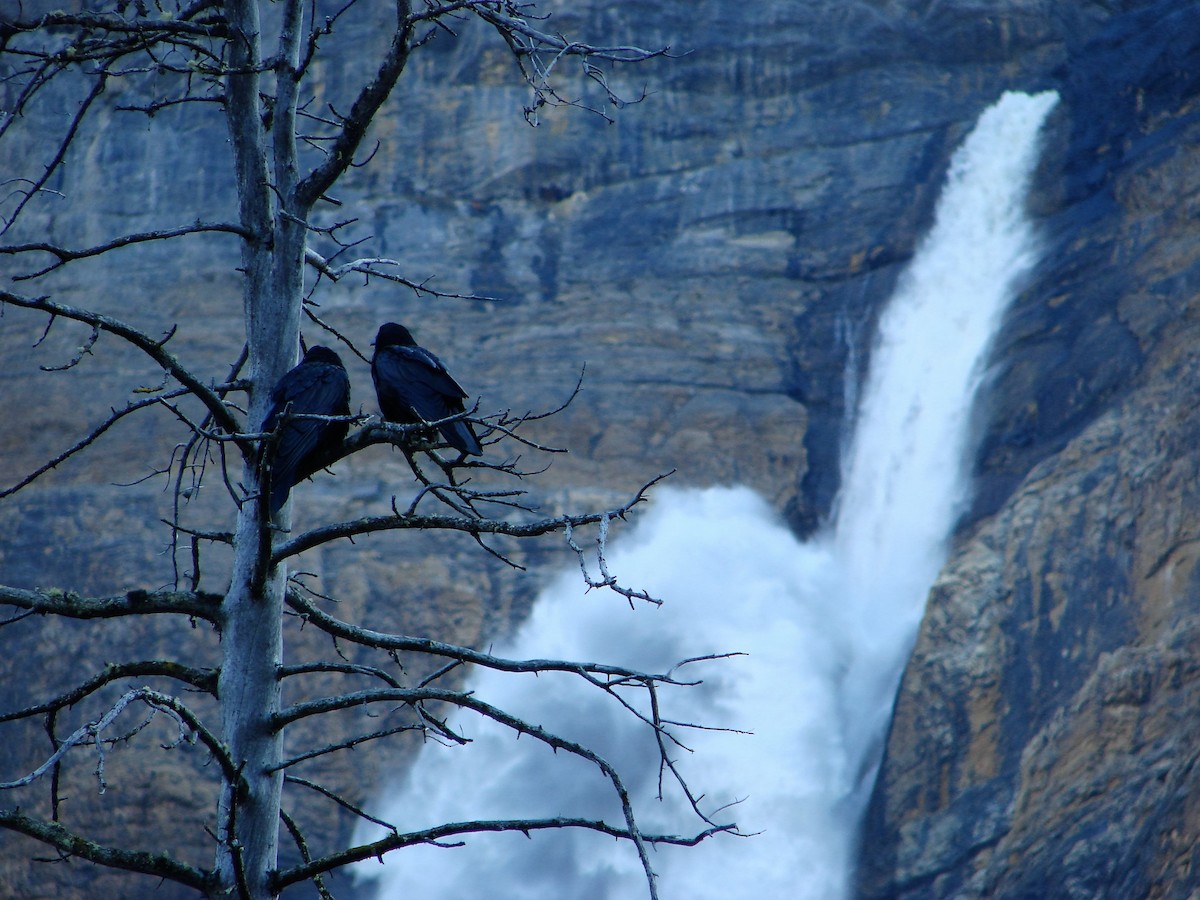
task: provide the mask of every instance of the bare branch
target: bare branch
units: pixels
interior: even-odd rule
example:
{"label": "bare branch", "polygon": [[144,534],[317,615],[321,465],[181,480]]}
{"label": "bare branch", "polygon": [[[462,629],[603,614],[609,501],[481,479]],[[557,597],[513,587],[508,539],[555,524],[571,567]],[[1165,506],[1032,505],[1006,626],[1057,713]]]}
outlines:
{"label": "bare branch", "polygon": [[[510,714],[467,693],[424,688],[408,690],[382,690],[298,704],[281,711],[276,721],[280,724],[331,709],[371,702],[446,702],[474,711],[503,725],[520,734],[527,735],[557,751],[563,751],[586,760],[597,766],[609,781],[621,804],[626,826],[623,830],[602,824],[602,831],[633,841],[643,866],[652,899],[657,897],[657,889],[646,846],[651,841],[674,842],[661,836],[652,839],[642,835],[636,823],[630,797],[619,774],[607,761],[588,748]],[[396,847],[418,842],[412,835],[396,835],[374,845],[352,849],[301,868],[309,870],[299,878],[306,878],[317,872],[378,855]],[[735,824],[707,828],[701,835],[737,829]],[[455,824],[450,834],[482,830]],[[284,878],[299,870],[280,876],[279,887],[285,886]],[[424,837],[419,842],[428,842],[436,838]],[[366,852],[369,846],[379,852]]]}
{"label": "bare branch", "polygon": [[[240,433],[242,429],[223,401],[212,388],[204,384],[164,348],[168,337],[158,342],[132,326],[107,316],[52,301],[45,297],[29,298],[0,289],[0,303],[9,303],[24,308],[38,310],[53,316],[59,316],[95,326],[120,337],[144,352],[201,401],[217,423],[229,433]],[[249,453],[248,449],[243,447],[243,453]]]}
{"label": "bare branch", "polygon": [[335,792],[311,780],[292,775],[285,775],[285,782],[297,784],[307,787],[334,801],[338,805],[359,817],[383,827],[388,827],[386,823],[370,815],[356,805],[345,799]]}
{"label": "bare branch", "polygon": [[225,223],[206,223],[198,221],[192,225],[125,235],[81,250],[73,250],[43,242],[0,246],[0,254],[12,255],[34,252],[43,252],[54,256],[57,261],[33,272],[12,276],[13,282],[37,278],[72,261],[97,256],[121,248],[142,243],[170,239],[186,235],[201,233],[230,233],[246,238],[250,236],[246,230],[237,224]]}
{"label": "bare branch", "polygon": [[36,19],[23,21],[16,19],[5,22],[0,29],[0,36],[7,37],[17,33],[54,29],[79,28],[111,34],[135,34],[142,43],[153,43],[163,35],[187,35],[211,37],[223,36],[227,32],[220,21],[202,22],[193,21],[197,14],[212,7],[213,3],[200,3],[194,9],[169,18],[129,20],[119,16],[92,12],[69,13],[61,10],[57,10],[40,15]]}
{"label": "bare branch", "polygon": [[216,671],[211,669],[195,669],[170,660],[148,660],[121,664],[108,664],[101,673],[49,701],[9,713],[0,714],[0,722],[22,719],[71,706],[108,684],[121,679],[137,677],[162,676],[180,681],[202,692],[215,695],[216,689]]}
{"label": "bare branch", "polygon": [[335,283],[349,274],[362,274],[368,279],[372,277],[379,278],[411,288],[416,293],[444,299],[459,299],[498,302],[496,298],[480,295],[443,292],[430,287],[429,280],[415,282],[387,269],[402,267],[398,260],[379,257],[358,259],[335,266],[314,250],[309,247],[306,251],[306,262],[323,275]]}
{"label": "bare branch", "polygon": [[316,55],[320,38],[332,33],[334,25],[340,17],[356,4],[359,0],[345,0],[342,6],[331,14],[325,15],[322,24],[317,24],[315,15],[310,23],[310,31],[304,55],[298,68],[299,75],[305,74]]}
{"label": "bare branch", "polygon": [[98,326],[93,326],[91,334],[84,344],[79,347],[76,353],[67,363],[55,366],[40,366],[41,370],[47,372],[64,371],[73,368],[81,362],[82,358],[86,355],[91,355],[92,350],[100,335],[100,330]]}
{"label": "bare branch", "polygon": [[[110,416],[77,442],[8,488],[0,489],[0,500],[17,492],[93,443],[120,420],[133,413],[161,403],[163,399],[170,399],[190,394],[191,388],[183,387],[156,396],[136,401],[130,401],[123,409],[112,410]],[[236,383],[215,386],[214,391],[220,393],[240,387]]]}
{"label": "bare branch", "polygon": [[340,130],[333,141],[323,162],[299,183],[295,192],[299,208],[308,209],[328,190],[353,162],[353,158],[375,114],[390,94],[408,60],[413,23],[408,15],[409,0],[396,0],[399,11],[400,24],[393,35],[391,44],[374,77],[361,91],[353,103],[349,113],[343,118]]}
{"label": "bare branch", "polygon": [[56,152],[39,177],[33,181],[31,187],[21,192],[22,196],[7,219],[0,224],[0,234],[4,234],[20,216],[24,208],[37,193],[42,190],[53,174],[62,163],[90,107],[105,89],[107,74],[101,70],[89,93],[80,104]]}
{"label": "bare branch", "polygon": [[[592,58],[621,63],[640,62],[670,54],[670,47],[648,50],[633,46],[596,46],[580,42],[570,41],[562,35],[539,30],[531,25],[527,17],[502,12],[499,3],[480,1],[470,4],[474,13],[504,33],[522,37],[527,43],[523,45],[525,52],[531,53],[537,50],[548,50],[560,54]],[[508,10],[515,10],[515,4],[505,3]]]}
{"label": "bare branch", "polygon": [[482,666],[502,671],[533,673],[556,671],[572,673],[582,676],[593,675],[642,683],[648,681],[680,685],[692,685],[698,682],[680,680],[670,673],[651,674],[623,667],[604,664],[547,659],[511,660],[463,647],[432,640],[379,632],[352,625],[328,615],[293,590],[288,590],[286,597],[288,604],[308,621],[333,637],[382,650],[416,652]]}
{"label": "bare branch", "polygon": [[[141,699],[139,690],[126,692],[97,722],[86,723],[64,740],[56,743],[56,750],[47,760],[26,776],[10,782],[0,782],[0,790],[8,790],[24,786],[37,780],[56,767],[59,760],[77,745],[92,743],[101,746],[101,735],[131,702]],[[103,754],[97,770],[103,794]]]}
{"label": "bare branch", "polygon": [[[292,816],[285,810],[281,808],[280,813],[281,818],[296,844],[304,863],[309,863],[313,860],[305,839],[298,825]],[[334,900],[333,895],[327,890],[322,874],[314,874],[312,878],[320,900]]]}
{"label": "bare branch", "polygon": [[0,826],[26,835],[53,847],[66,856],[78,857],[103,866],[141,873],[183,884],[207,895],[215,885],[215,880],[211,874],[181,862],[165,854],[127,850],[103,846],[74,833],[57,822],[36,819],[22,813],[19,809],[0,809]]}
{"label": "bare branch", "polygon": [[394,727],[356,736],[352,738],[307,751],[282,761],[277,765],[270,768],[268,772],[280,771],[306,761],[312,759],[345,749],[352,749],[358,745],[408,731],[420,731],[425,729],[423,725],[409,724]]}
{"label": "bare branch", "polygon": [[[14,789],[33,782],[55,768],[59,760],[75,746],[94,744],[98,750],[102,749],[101,735],[127,707],[136,702],[143,703],[154,711],[164,712],[177,722],[183,730],[193,732],[211,753],[231,782],[238,782],[240,772],[233,764],[222,742],[200,722],[197,716],[179,699],[145,687],[128,690],[98,720],[84,724],[63,741],[55,741],[56,749],[46,761],[31,773],[15,781],[0,784],[0,790]],[[103,754],[97,772],[103,794]],[[134,730],[139,731],[148,721]]]}
{"label": "bare branch", "polygon": [[325,673],[357,674],[366,675],[382,680],[390,686],[397,688],[401,687],[400,682],[388,673],[376,667],[357,664],[317,662],[290,666],[280,666],[278,673],[280,679],[302,674]]}
{"label": "bare branch", "polygon": [[76,593],[53,589],[28,590],[0,585],[0,604],[9,605],[43,614],[52,614],[77,619],[113,618],[127,615],[174,614],[200,618],[218,625],[220,618],[221,595],[200,592],[131,590],[127,593],[103,597],[83,597]]}
{"label": "bare branch", "polygon": [[646,492],[670,473],[656,477],[641,487],[631,501],[620,507],[605,512],[576,515],[566,515],[529,522],[514,522],[465,516],[426,515],[407,512],[383,516],[366,517],[350,522],[334,524],[311,530],[275,548],[271,560],[273,565],[309,549],[336,540],[379,531],[412,529],[451,530],[476,535],[494,534],[522,538],[537,536],[618,518],[622,519],[637,505],[646,500]]}
{"label": "bare branch", "polygon": [[[576,828],[594,831],[619,839],[631,839],[632,835],[626,830],[599,820],[565,817],[540,819],[483,820],[446,824],[416,832],[402,833],[397,832],[376,842],[356,847],[280,872],[275,881],[276,886],[280,889],[347,865],[374,858],[382,862],[383,855],[393,850],[420,844],[441,844],[445,839],[463,835],[492,832],[515,832],[526,834],[537,831]],[[690,836],[658,834],[641,834],[643,844],[656,845],[694,846],[718,833],[734,832],[737,827],[733,824],[708,828]]]}
{"label": "bare branch", "polygon": [[596,541],[597,546],[596,557],[601,576],[599,580],[593,579],[589,572],[584,551],[573,539],[573,524],[568,522],[565,528],[567,543],[577,555],[584,580],[589,589],[598,588],[607,588],[626,597],[632,607],[634,599],[640,599],[660,606],[662,602],[643,590],[639,591],[623,587],[618,584],[616,577],[609,573],[605,555],[610,517],[602,514],[598,522],[599,526]]}
{"label": "bare branch", "polygon": [[391,703],[412,704],[427,702],[448,702],[460,706],[469,694],[432,688],[405,688],[401,687],[353,692],[297,703],[279,710],[272,720],[272,727],[277,730],[304,718],[381,702]]}
{"label": "bare branch", "polygon": [[496,28],[512,53],[522,76],[533,92],[533,103],[524,109],[525,118],[533,127],[539,124],[537,113],[543,106],[554,105],[577,107],[599,115],[610,123],[614,120],[603,110],[574,99],[565,98],[551,79],[559,63],[566,58],[573,57],[580,59],[584,76],[601,87],[609,104],[618,108],[641,101],[646,93],[632,101],[622,99],[609,86],[604,72],[594,64],[594,60],[616,63],[633,63],[670,55],[668,46],[653,51],[631,46],[598,46],[570,40],[560,34],[548,32],[530,25],[529,18],[516,3],[470,3],[473,13]]}

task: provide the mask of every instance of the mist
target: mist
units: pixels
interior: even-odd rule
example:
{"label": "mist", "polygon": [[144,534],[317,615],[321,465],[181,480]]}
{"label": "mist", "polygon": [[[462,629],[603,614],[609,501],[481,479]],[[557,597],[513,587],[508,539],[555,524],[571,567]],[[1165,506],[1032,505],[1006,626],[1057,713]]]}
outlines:
{"label": "mist", "polygon": [[[1009,93],[987,110],[953,159],[933,226],[882,314],[851,436],[843,453],[842,492],[828,526],[807,542],[797,541],[764,500],[745,487],[657,491],[648,511],[611,547],[609,570],[664,601],[661,608],[600,591],[585,592],[577,569],[561,574],[542,591],[528,620],[498,656],[592,660],[661,673],[683,660],[715,654],[739,654],[690,664],[675,673],[697,684],[662,689],[663,715],[683,745],[673,757],[710,820],[738,824],[739,835],[718,834],[694,848],[661,847],[650,852],[663,900],[694,898],[838,898],[852,885],[856,831],[879,761],[895,690],[955,521],[970,496],[971,406],[986,367],[988,346],[1007,305],[1038,256],[1036,235],[1023,210],[1040,126],[1058,97]],[[386,786],[380,815],[406,831],[449,821],[569,815],[623,822],[612,789],[594,766],[464,714],[454,723],[472,742],[462,748],[430,744],[401,782]],[[618,900],[647,894],[644,873],[631,844],[576,830],[533,835],[493,834],[468,837],[466,848],[413,847],[357,869],[360,876],[379,879],[379,897]],[[568,674],[518,676],[478,670],[469,687],[489,702],[595,750],[617,768],[633,796],[641,829],[687,835],[703,828],[680,790],[666,777],[659,799],[658,749],[649,730],[604,693]]]}

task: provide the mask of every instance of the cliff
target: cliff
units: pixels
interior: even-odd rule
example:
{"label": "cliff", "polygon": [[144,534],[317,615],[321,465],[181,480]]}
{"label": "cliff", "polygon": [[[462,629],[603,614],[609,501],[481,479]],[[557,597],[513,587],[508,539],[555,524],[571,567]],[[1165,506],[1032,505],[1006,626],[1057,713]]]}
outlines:
{"label": "cliff", "polygon": [[[538,437],[572,450],[536,481],[536,498],[549,509],[622,500],[651,475],[676,467],[675,484],[745,483],[759,490],[804,534],[825,517],[837,489],[847,351],[865,352],[874,316],[929,221],[949,155],[982,110],[1007,88],[1060,91],[1032,204],[1050,251],[1004,325],[981,419],[976,498],[936,587],[903,682],[863,845],[862,896],[1186,896],[1199,882],[1190,862],[1200,820],[1192,811],[1195,689],[1196,429],[1196,163],[1200,28],[1184,2],[1055,4],[1047,1],[699,3],[550,4],[564,33],[671,47],[681,55],[613,74],[615,88],[635,102],[607,121],[579,111],[557,111],[530,129],[519,112],[528,99],[505,52],[475,22],[422,48],[375,128],[376,158],[340,188],[327,222],[355,220],[345,234],[449,291],[489,294],[498,302],[432,301],[380,281],[320,288],[320,314],[365,349],[379,321],[404,320],[489,410],[554,407],[587,365],[582,395]],[[123,488],[166,460],[179,434],[168,413],[115,435],[0,507],[2,581],[100,591],[159,586],[172,576],[158,524],[170,501],[159,480]],[[118,232],[233,216],[224,128],[211,110],[167,108],[150,121],[122,112],[115,89],[53,186],[67,200],[28,220],[20,237],[86,245]],[[464,542],[411,534],[313,553],[302,562],[343,600],[342,615],[378,627],[482,646],[521,616],[544,573],[573,562],[560,545],[521,552],[530,574],[509,573]],[[137,321],[148,331],[179,325],[174,350],[216,379],[238,354],[241,311],[235,241],[209,236],[70,266],[50,281],[60,295]],[[10,308],[0,323],[3,378],[0,480],[6,484],[69,443],[157,373],[135,357],[105,343],[68,374],[36,369],[69,359],[87,334],[59,324],[34,348],[45,321]],[[1,676],[7,685],[66,677],[55,658],[84,667],[181,643],[211,657],[216,636],[152,623],[134,634],[113,623],[72,629],[33,619],[8,628]],[[379,510],[411,481],[402,461],[375,447],[298,491],[298,525]],[[158,831],[212,802],[179,775],[177,757],[165,753],[126,776],[174,782],[175,805],[111,813],[121,790],[97,798],[87,763],[79,765],[70,801],[149,845]],[[58,895],[69,885],[117,895],[107,874],[30,862],[27,843],[0,841],[1,880],[23,897]],[[339,23],[340,65],[322,71],[326,102],[336,104],[381,36],[364,7]],[[332,779],[360,800],[390,760],[361,754]],[[355,405],[374,411],[365,362],[349,358]],[[287,640],[302,654],[321,651],[298,626]],[[220,588],[221,559],[213,559],[205,587]],[[67,101],[45,112],[47,128],[58,127]]]}
{"label": "cliff", "polygon": [[902,686],[863,844],[861,893],[873,897],[1186,897],[1195,892],[1196,637],[1196,350],[1196,138],[1200,29],[1182,4],[1157,3],[1116,15],[1094,33],[1070,37],[1058,75],[1064,110],[1042,168],[1039,210],[1050,246],[1046,260],[1009,319],[999,344],[980,471],[979,520],[968,524],[934,589]]}

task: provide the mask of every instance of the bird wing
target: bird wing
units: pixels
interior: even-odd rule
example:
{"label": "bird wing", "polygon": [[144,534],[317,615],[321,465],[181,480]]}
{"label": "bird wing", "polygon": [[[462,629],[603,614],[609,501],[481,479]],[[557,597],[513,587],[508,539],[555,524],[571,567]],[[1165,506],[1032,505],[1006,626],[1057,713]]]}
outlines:
{"label": "bird wing", "polygon": [[[276,444],[272,462],[272,511],[281,506],[292,486],[322,468],[348,432],[348,423],[332,423],[302,419],[291,419],[284,426]],[[272,394],[272,407],[263,426],[263,431],[273,431],[286,410],[292,414],[349,415],[349,380],[344,368],[324,363],[298,365],[283,377]]]}
{"label": "bird wing", "polygon": [[[399,403],[426,421],[436,421],[463,411],[462,400],[468,396],[436,356],[420,347],[389,346],[377,353],[372,367],[381,407]],[[384,408],[385,415],[391,416],[393,411]]]}
{"label": "bird wing", "polygon": [[[416,346],[394,345],[378,349],[372,362],[372,372],[380,407],[386,419],[403,423],[432,422],[465,412],[463,401],[468,395],[433,353]],[[438,429],[449,444],[464,453],[481,455],[481,446],[469,423],[459,421],[441,424]]]}

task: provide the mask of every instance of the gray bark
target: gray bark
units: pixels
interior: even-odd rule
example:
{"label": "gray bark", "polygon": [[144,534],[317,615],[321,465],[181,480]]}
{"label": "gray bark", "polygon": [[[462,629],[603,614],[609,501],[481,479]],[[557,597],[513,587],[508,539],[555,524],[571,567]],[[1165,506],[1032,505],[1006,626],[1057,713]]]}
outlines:
{"label": "gray bark", "polygon": [[[297,362],[308,217],[322,190],[346,169],[375,111],[390,92],[407,59],[409,28],[399,28],[383,66],[352,108],[333,153],[308,179],[301,181],[297,151],[296,121],[303,11],[301,0],[288,0],[279,17],[278,44],[270,58],[274,79],[269,131],[262,103],[265,76],[262,25],[257,0],[236,0],[225,7],[230,26],[230,74],[227,79],[226,112],[235,159],[240,220],[248,236],[243,243],[244,297],[250,390],[248,421],[261,424],[268,409],[271,388]],[[240,508],[236,529],[234,572],[223,606],[223,660],[219,685],[223,730],[231,757],[243,769],[243,797],[233,785],[224,789],[219,811],[222,828],[217,865],[220,883],[250,900],[273,897],[271,878],[276,866],[282,778],[282,735],[274,721],[280,707],[279,667],[282,663],[282,612],[287,573],[284,561],[272,565],[273,529],[269,528],[256,465],[245,465],[242,479],[252,498]],[[290,504],[285,504],[273,523],[285,532],[290,524]]]}
{"label": "gray bark", "polygon": [[[264,129],[260,95],[262,56],[261,22],[256,0],[235,0],[225,8],[231,24],[231,60],[234,73],[228,77],[227,116],[235,156],[241,223],[251,235],[243,244],[243,263],[246,273],[244,303],[251,388],[249,421],[261,423],[268,406],[271,387],[295,362],[298,343],[307,209],[288,208],[297,181],[294,130],[295,73],[298,62],[300,2],[291,0],[285,9],[275,65],[276,96],[270,142]],[[265,502],[260,502],[258,466],[247,463],[242,478],[252,497],[238,511],[234,572],[223,606],[222,663],[219,685],[223,733],[234,762],[243,769],[243,790],[227,784],[220,802],[221,839],[218,846],[217,871],[221,885],[250,900],[274,897],[270,879],[277,865],[279,815],[282,786],[282,734],[272,723],[280,707],[279,667],[282,663],[282,618],[286,565],[269,566],[271,533],[266,524]],[[291,514],[287,505],[276,520],[286,528]]]}

